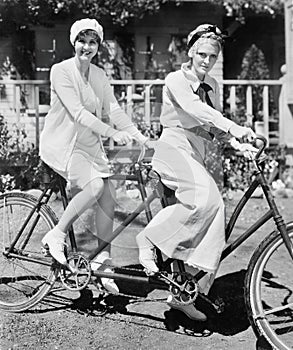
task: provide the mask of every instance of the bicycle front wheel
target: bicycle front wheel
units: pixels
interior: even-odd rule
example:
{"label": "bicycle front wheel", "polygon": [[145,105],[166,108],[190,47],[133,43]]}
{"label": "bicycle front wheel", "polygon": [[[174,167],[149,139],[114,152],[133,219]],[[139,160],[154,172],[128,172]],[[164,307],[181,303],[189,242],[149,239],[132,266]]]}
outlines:
{"label": "bicycle front wheel", "polygon": [[[39,210],[34,210],[38,200],[33,196],[23,193],[9,193],[0,196],[0,305],[0,309],[11,312],[20,312],[29,309],[38,303],[49,291],[53,285],[57,276],[58,271],[52,264],[52,258],[44,256],[41,251],[41,240],[45,233],[56,225],[57,219],[53,211],[47,205],[42,204]],[[34,214],[29,218],[30,213]]]}
{"label": "bicycle front wheel", "polygon": [[[264,336],[274,349],[283,350],[293,349],[293,279],[292,275],[293,267],[293,261],[285,245],[281,236],[278,232],[272,232],[260,245],[253,255],[250,261],[245,283],[245,298],[250,322],[257,336]],[[287,225],[287,231],[292,242],[293,240],[293,222]]]}

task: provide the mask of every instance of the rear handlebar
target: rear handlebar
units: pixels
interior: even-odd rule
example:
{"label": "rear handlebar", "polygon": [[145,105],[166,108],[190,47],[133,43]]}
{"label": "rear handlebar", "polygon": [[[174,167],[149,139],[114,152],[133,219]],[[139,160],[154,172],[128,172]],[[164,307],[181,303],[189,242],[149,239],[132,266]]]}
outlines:
{"label": "rear handlebar", "polygon": [[145,156],[146,151],[146,147],[143,143],[143,145],[141,145],[141,149],[137,160],[137,163],[141,163]]}

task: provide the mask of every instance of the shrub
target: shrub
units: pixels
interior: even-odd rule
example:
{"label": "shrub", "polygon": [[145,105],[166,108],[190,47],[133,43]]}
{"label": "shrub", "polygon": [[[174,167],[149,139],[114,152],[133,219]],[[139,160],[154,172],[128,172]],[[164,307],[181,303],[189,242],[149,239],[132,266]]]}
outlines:
{"label": "shrub", "polygon": [[26,190],[40,185],[40,180],[39,161],[38,150],[34,148],[31,144],[26,141],[27,136],[24,129],[16,123],[9,129],[7,123],[2,115],[0,115],[0,162],[1,166],[0,175],[0,192],[16,189],[22,190]]}
{"label": "shrub", "polygon": [[[26,134],[21,126],[15,125],[9,129],[3,116],[0,113],[0,163],[1,167],[0,174],[0,192],[10,191],[14,189],[23,190],[40,187],[42,171],[39,159],[38,150],[26,141]],[[213,144],[209,149],[206,161],[207,166],[210,172],[215,179],[222,192],[225,193],[230,190],[234,190],[239,189],[243,190],[248,187],[252,175],[251,162],[247,161],[244,157],[236,155],[234,151],[227,147],[221,149],[221,144]],[[276,167],[277,161],[282,161],[284,151],[274,148],[268,153],[269,161],[265,169],[267,178],[276,171]],[[119,163],[114,158],[111,162],[112,169],[115,173],[134,174],[133,163]],[[135,161],[138,156],[134,153],[130,158]],[[149,169],[148,167],[143,175],[146,180]],[[282,171],[280,168],[279,176]],[[136,124],[141,127],[140,123]]]}

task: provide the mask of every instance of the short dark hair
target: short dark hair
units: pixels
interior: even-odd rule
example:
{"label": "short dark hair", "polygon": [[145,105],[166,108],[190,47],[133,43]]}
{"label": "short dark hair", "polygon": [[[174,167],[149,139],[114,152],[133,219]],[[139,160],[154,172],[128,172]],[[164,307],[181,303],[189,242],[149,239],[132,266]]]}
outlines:
{"label": "short dark hair", "polygon": [[83,39],[86,35],[90,35],[93,39],[97,41],[98,45],[100,45],[101,41],[101,39],[97,33],[97,32],[91,29],[85,29],[78,33],[77,37],[76,35],[75,43],[78,40]]}

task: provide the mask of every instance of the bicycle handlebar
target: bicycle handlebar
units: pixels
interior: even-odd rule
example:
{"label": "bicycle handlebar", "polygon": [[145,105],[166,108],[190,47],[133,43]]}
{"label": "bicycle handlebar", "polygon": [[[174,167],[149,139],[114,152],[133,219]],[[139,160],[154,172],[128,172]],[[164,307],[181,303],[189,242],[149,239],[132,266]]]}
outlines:
{"label": "bicycle handlebar", "polygon": [[[259,149],[259,150],[255,156],[255,160],[259,160],[260,157],[267,145],[267,139],[261,135],[256,135],[256,140],[255,138],[254,143],[255,147],[260,148]],[[145,156],[146,151],[146,147],[145,145],[141,145],[141,149],[137,160],[137,163],[141,163]],[[257,140],[261,141],[262,145],[259,147],[258,147],[257,142]]]}
{"label": "bicycle handlebar", "polygon": [[[254,145],[258,148],[260,149],[259,150],[255,156],[255,160],[259,160],[260,157],[267,145],[267,139],[261,135],[256,135],[256,140],[255,138]],[[262,144],[259,148],[257,144],[257,143],[257,139],[258,140],[262,142]]]}

